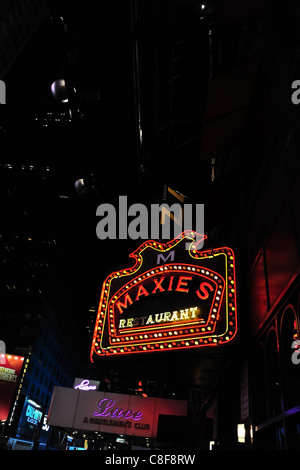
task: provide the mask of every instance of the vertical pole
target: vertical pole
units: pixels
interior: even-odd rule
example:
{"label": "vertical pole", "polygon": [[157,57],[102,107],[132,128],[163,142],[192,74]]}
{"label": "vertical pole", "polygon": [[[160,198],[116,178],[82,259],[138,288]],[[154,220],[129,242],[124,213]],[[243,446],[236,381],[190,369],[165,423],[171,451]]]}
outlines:
{"label": "vertical pole", "polygon": [[138,161],[141,162],[142,161],[143,139],[142,116],[141,105],[141,87],[140,72],[139,49],[139,22],[138,7],[137,0],[131,0],[131,17],[132,39],[133,63],[133,74],[134,94],[136,113],[136,121],[137,143],[137,153]]}

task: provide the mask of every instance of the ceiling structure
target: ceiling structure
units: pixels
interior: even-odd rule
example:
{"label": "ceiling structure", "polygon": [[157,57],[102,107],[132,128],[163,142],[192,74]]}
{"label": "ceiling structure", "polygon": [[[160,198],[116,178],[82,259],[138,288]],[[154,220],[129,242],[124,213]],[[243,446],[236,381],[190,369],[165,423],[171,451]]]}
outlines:
{"label": "ceiling structure", "polygon": [[[252,52],[243,44],[253,38],[253,31],[244,30],[243,21],[265,14],[258,2],[251,2],[251,9],[243,9],[233,0],[203,2],[196,0],[116,0],[112,2],[89,1],[86,7],[67,0],[60,1],[43,2],[45,19],[37,33],[4,77],[8,81],[7,98],[11,107],[16,106],[21,128],[34,129],[42,143],[37,160],[50,164],[57,155],[61,166],[65,165],[71,178],[64,181],[71,188],[74,178],[84,178],[87,186],[95,186],[101,202],[121,194],[138,194],[140,202],[144,198],[149,202],[162,197],[163,185],[167,184],[198,202],[215,205],[219,200],[218,190],[211,194],[211,157],[223,158],[219,173],[230,167],[229,153],[240,137],[250,101],[256,74],[255,47]],[[68,103],[57,103],[51,93],[51,83],[58,79],[65,79],[69,98]],[[53,142],[52,129],[62,136]],[[29,1],[24,10],[29,18]]]}
{"label": "ceiling structure", "polygon": [[[103,174],[107,175],[109,180],[116,175],[130,175],[131,179],[118,178],[119,190],[136,192],[136,183],[143,179],[140,189],[154,185],[154,197],[162,197],[156,191],[155,184],[191,185],[192,170],[199,150],[199,143],[203,113],[209,81],[209,51],[210,7],[197,1],[154,1],[122,0],[111,2],[99,2],[90,0],[86,9],[71,2],[50,2],[50,15],[43,24],[30,47],[25,50],[17,63],[8,73],[6,78],[9,85],[7,92],[10,105],[23,102],[29,113],[32,109],[43,127],[52,107],[54,113],[72,111],[72,125],[75,129],[72,135],[68,156],[85,178],[95,174],[98,184],[103,187]],[[54,101],[50,91],[51,82],[58,78],[66,80],[70,103],[60,106]],[[179,184],[178,171],[180,166],[182,179]],[[21,82],[19,73],[26,69]],[[74,143],[74,135],[79,139]],[[105,185],[101,193],[105,194]]]}

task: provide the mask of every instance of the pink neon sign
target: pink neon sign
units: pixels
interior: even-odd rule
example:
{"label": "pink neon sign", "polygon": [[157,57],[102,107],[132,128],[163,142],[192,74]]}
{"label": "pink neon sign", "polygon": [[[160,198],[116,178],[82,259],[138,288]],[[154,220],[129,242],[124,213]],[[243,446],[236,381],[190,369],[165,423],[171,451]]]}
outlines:
{"label": "pink neon sign", "polygon": [[116,403],[114,399],[105,398],[100,401],[98,405],[99,411],[95,411],[93,412],[94,416],[101,416],[105,417],[110,416],[114,418],[119,418],[132,419],[137,421],[138,420],[142,419],[143,415],[143,412],[139,411],[134,412],[130,409],[129,408],[126,412],[121,408],[114,407]]}

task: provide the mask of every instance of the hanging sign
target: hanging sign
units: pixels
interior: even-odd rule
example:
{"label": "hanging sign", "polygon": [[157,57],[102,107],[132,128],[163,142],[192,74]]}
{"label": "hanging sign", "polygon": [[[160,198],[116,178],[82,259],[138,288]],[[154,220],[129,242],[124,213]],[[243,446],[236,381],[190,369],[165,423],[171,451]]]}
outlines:
{"label": "hanging sign", "polygon": [[94,354],[102,356],[141,353],[189,348],[204,348],[218,346],[232,341],[237,332],[236,286],[235,279],[235,259],[233,250],[227,247],[213,248],[206,250],[197,250],[197,244],[207,238],[187,229],[178,237],[166,244],[151,240],[145,242],[135,251],[129,255],[135,261],[133,266],[110,274],[103,284],[91,350],[91,361]]}
{"label": "hanging sign", "polygon": [[10,410],[14,400],[16,391],[20,381],[21,373],[24,361],[24,357],[1,353],[0,356],[1,361],[0,364],[0,421],[6,421],[9,415]]}

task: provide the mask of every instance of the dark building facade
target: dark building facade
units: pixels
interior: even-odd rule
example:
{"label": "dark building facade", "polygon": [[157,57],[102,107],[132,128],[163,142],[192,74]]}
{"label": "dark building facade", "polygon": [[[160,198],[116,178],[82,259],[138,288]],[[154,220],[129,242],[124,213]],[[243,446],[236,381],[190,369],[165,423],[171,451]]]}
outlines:
{"label": "dark building facade", "polygon": [[50,168],[42,168],[32,161],[30,165],[26,163],[25,149],[22,155],[3,151],[14,146],[13,141],[14,132],[2,136],[2,159],[8,163],[1,163],[1,170],[3,182],[1,193],[3,203],[1,241],[1,301],[3,309],[1,319],[1,338],[5,344],[7,353],[25,357],[27,365],[25,374],[18,393],[18,401],[12,404],[11,413],[3,431],[11,438],[25,438],[18,431],[18,425],[25,399],[30,400],[39,405],[44,417],[47,413],[54,385],[73,386],[81,355],[80,346],[85,334],[85,325],[81,315],[82,297],[78,288],[80,274],[76,276],[77,270],[69,270],[73,260],[64,248],[65,238],[61,236],[60,224],[66,201],[59,197],[60,193],[53,187],[41,195],[41,184],[47,186],[53,184]]}
{"label": "dark building facade", "polygon": [[[299,448],[299,366],[291,359],[296,346],[292,343],[299,338],[299,186],[299,157],[298,110],[292,99],[292,84],[299,74],[296,50],[295,22],[287,33],[290,22],[283,21],[280,38],[274,41],[273,52],[266,63],[266,73],[261,87],[270,87],[263,105],[260,98],[259,107],[264,125],[259,121],[253,127],[253,140],[256,144],[252,151],[261,161],[261,173],[255,180],[245,229],[248,234],[249,252],[249,327],[251,342],[251,352],[249,356],[251,375],[251,393],[255,442],[258,447],[285,449]],[[279,70],[279,63],[284,63],[284,67]]]}
{"label": "dark building facade", "polygon": [[[269,449],[299,449],[299,368],[297,360],[297,341],[299,337],[299,137],[298,129],[299,109],[292,99],[293,90],[292,85],[299,75],[298,49],[298,6],[290,1],[280,15],[275,1],[263,5],[253,5],[253,10],[231,16],[223,30],[224,38],[234,30],[236,39],[236,50],[244,52],[252,62],[252,71],[249,77],[253,84],[241,135],[237,144],[228,147],[232,157],[231,171],[223,179],[234,186],[234,193],[226,201],[228,221],[222,226],[237,250],[239,275],[240,317],[242,336],[240,347],[240,357],[235,359],[229,369],[231,381],[221,380],[216,396],[215,436],[220,447],[230,448],[235,443],[236,448]],[[227,139],[237,127],[233,122],[229,124],[223,121]],[[237,53],[230,61],[236,66],[240,63]],[[225,140],[219,139],[218,145],[224,145]]]}
{"label": "dark building facade", "polygon": [[[91,1],[89,12],[68,2],[3,2],[0,23],[11,51],[10,60],[0,47],[0,71],[7,88],[7,108],[1,107],[0,158],[2,214],[1,241],[1,298],[2,306],[0,340],[4,340],[9,353],[26,356],[29,360],[21,391],[22,399],[9,435],[16,436],[24,399],[35,401],[46,415],[54,385],[72,387],[75,375],[101,381],[100,390],[188,400],[189,418],[184,426],[195,434],[189,446],[194,449],[298,449],[300,445],[300,369],[296,347],[300,332],[300,285],[299,272],[300,250],[300,163],[299,104],[292,98],[294,81],[300,80],[299,55],[299,7],[296,2],[258,1],[122,1],[113,5]],[[185,195],[188,201],[205,204],[205,230],[209,247],[230,246],[236,255],[236,284],[238,295],[238,336],[233,348],[224,350],[222,361],[206,353],[164,352],[158,358],[149,357],[90,363],[89,353],[102,283],[109,273],[127,266],[129,253],[139,245],[139,240],[99,240],[96,236],[96,207],[103,202],[116,204],[120,195],[127,194],[130,202],[153,203],[162,202],[165,186]],[[165,432],[171,420],[160,428],[161,447],[188,448],[192,432],[180,441],[175,421],[172,438]],[[68,102],[51,94],[51,83],[65,77],[68,84]],[[12,25],[21,20],[22,13],[26,27],[18,35]]]}

